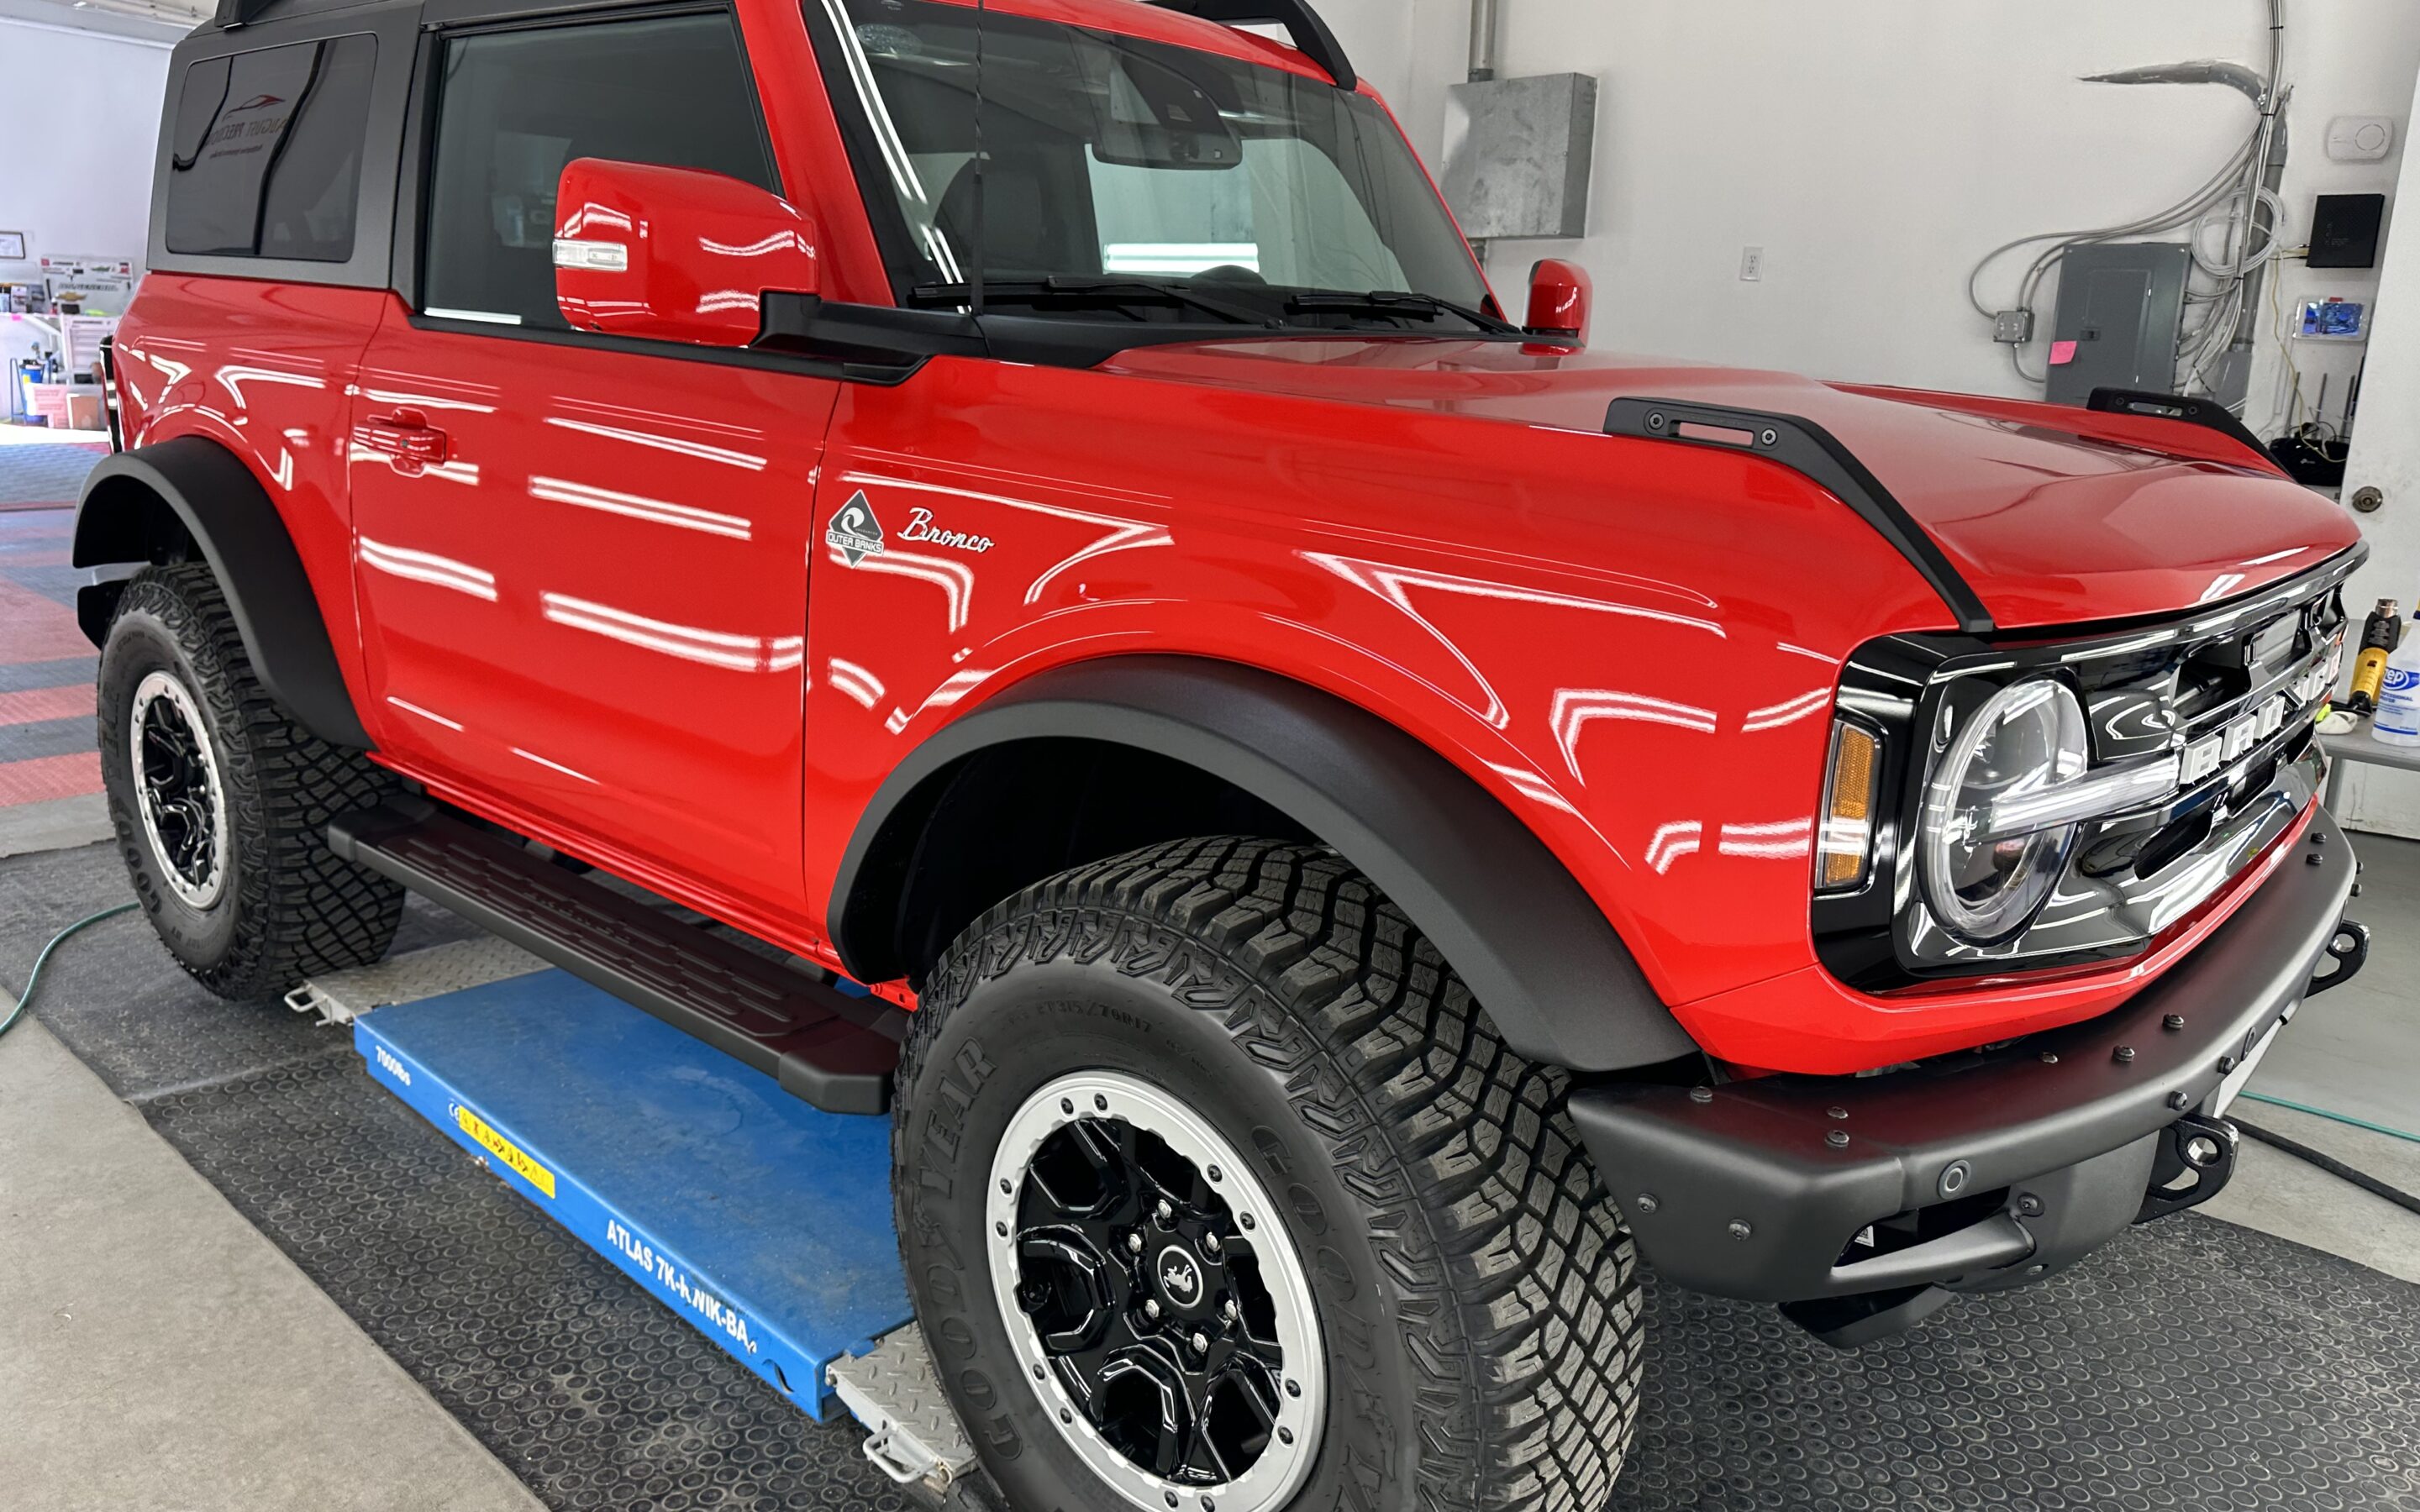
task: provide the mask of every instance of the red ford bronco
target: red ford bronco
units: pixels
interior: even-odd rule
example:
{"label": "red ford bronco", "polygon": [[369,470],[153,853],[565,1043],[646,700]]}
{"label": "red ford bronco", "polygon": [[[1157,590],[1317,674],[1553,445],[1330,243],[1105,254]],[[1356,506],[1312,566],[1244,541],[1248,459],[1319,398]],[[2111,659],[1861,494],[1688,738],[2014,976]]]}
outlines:
{"label": "red ford bronco", "polygon": [[2105,392],[2086,409],[1807,380],[1589,351],[1586,280],[1550,262],[1510,319],[1387,109],[1300,0],[232,0],[174,54],[146,283],[113,349],[123,442],[91,480],[75,530],[110,800],[124,855],[161,937],[203,985],[240,998],[381,955],[413,887],[727,1051],[826,1110],[893,1117],[898,1238],[920,1319],[989,1473],[1019,1508],[1593,1508],[1612,1487],[1639,1399],[1642,1258],[1671,1284],[1766,1302],[1841,1345],[1900,1331],[1956,1295],[2026,1285],[2219,1188],[2234,1159],[2226,1104],[2297,1004],[2361,965],[2349,846],[2315,800],[2358,532],[2205,402]]}

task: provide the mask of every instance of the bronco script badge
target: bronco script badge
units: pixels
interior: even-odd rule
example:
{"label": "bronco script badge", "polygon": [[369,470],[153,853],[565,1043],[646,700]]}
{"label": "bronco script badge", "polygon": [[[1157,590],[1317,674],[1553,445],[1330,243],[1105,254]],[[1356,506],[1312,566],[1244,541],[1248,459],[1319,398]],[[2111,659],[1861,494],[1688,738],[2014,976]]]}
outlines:
{"label": "bronco script badge", "polygon": [[856,566],[868,557],[881,554],[885,546],[884,532],[865,493],[860,489],[830,521],[826,534],[827,544],[841,552],[851,566]]}

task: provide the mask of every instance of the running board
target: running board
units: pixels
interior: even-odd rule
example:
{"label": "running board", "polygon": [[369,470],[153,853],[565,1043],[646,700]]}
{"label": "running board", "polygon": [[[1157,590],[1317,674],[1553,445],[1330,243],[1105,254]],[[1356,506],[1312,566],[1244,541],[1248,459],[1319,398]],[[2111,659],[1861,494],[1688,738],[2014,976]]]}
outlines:
{"label": "running board", "polygon": [[329,845],[339,856],[377,871],[549,962],[777,1080],[783,1089],[826,1113],[884,1114],[906,1015],[874,998],[858,998],[558,867],[498,837],[414,800],[402,800],[337,818],[329,825]]}

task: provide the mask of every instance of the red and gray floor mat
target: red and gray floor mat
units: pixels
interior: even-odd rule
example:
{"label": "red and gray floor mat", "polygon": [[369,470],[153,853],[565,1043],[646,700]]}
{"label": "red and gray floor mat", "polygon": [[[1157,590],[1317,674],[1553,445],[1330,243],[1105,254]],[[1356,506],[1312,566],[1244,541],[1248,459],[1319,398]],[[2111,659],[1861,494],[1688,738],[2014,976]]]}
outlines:
{"label": "red and gray floor mat", "polygon": [[0,809],[98,794],[101,789],[94,719],[95,651],[75,624],[73,597],[84,575],[69,563],[73,508],[85,477],[104,450],[73,443],[0,445]]}

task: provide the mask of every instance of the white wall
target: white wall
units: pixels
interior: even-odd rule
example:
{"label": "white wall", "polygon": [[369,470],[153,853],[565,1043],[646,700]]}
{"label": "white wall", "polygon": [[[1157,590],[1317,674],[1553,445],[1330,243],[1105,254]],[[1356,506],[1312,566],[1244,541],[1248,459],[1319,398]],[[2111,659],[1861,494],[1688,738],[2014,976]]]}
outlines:
{"label": "white wall", "polygon": [[[23,23],[0,15],[0,82],[11,100],[9,127],[0,130],[0,229],[26,232],[29,255],[82,255],[142,259],[147,246],[151,181],[168,57],[164,45]],[[13,360],[33,350],[31,329],[0,316],[0,354]],[[0,263],[0,281],[32,276],[38,271],[29,264]]]}
{"label": "white wall", "polygon": [[[2420,222],[2411,233],[2388,242],[2380,298],[2391,316],[2373,337],[2362,400],[2361,421],[2346,481],[2349,491],[2371,485],[2382,490],[2387,502],[2375,514],[2356,516],[2374,554],[2347,590],[2357,616],[2380,597],[2397,598],[2409,623],[2420,606]],[[2344,810],[2357,826],[2420,839],[2420,777],[2358,766],[2348,779]],[[2420,208],[2420,152],[2405,157],[2397,199]],[[2396,310],[2413,312],[2416,318],[2398,323],[2390,317]]]}
{"label": "white wall", "polygon": [[[1590,238],[1578,243],[1503,243],[1490,270],[1510,302],[1537,256],[1574,256],[1596,275],[1600,344],[1861,379],[2018,394],[2029,393],[1964,298],[1963,276],[1979,254],[2018,235],[2127,220],[2181,197],[2217,166],[2253,123],[2249,102],[2219,86],[2088,86],[2078,74],[2211,55],[2265,65],[2266,0],[1862,0],[1853,7],[1790,0],[1504,0],[1501,47],[1506,75],[1582,70],[1600,79],[1600,125]],[[2328,163],[2321,142],[2329,116],[2367,113],[2407,121],[2420,51],[2420,7],[2404,0],[2287,0],[2295,145],[2285,189],[2298,239],[2314,192],[2392,189],[2399,162],[2355,166]],[[1322,11],[1404,118],[1416,147],[1436,162],[1445,132],[1445,87],[1465,76],[1469,0],[1324,0]],[[2296,269],[2279,291],[2367,298],[2375,277],[2309,275]],[[2267,341],[2253,389],[2256,422],[2273,398],[2275,343]],[[2337,348],[2306,364],[2307,393],[2316,395],[2319,368],[2350,369],[2357,355]],[[1985,285],[1986,303],[2007,302],[2020,265],[2002,264]],[[1739,281],[1743,247],[1766,249],[1763,282]]]}

